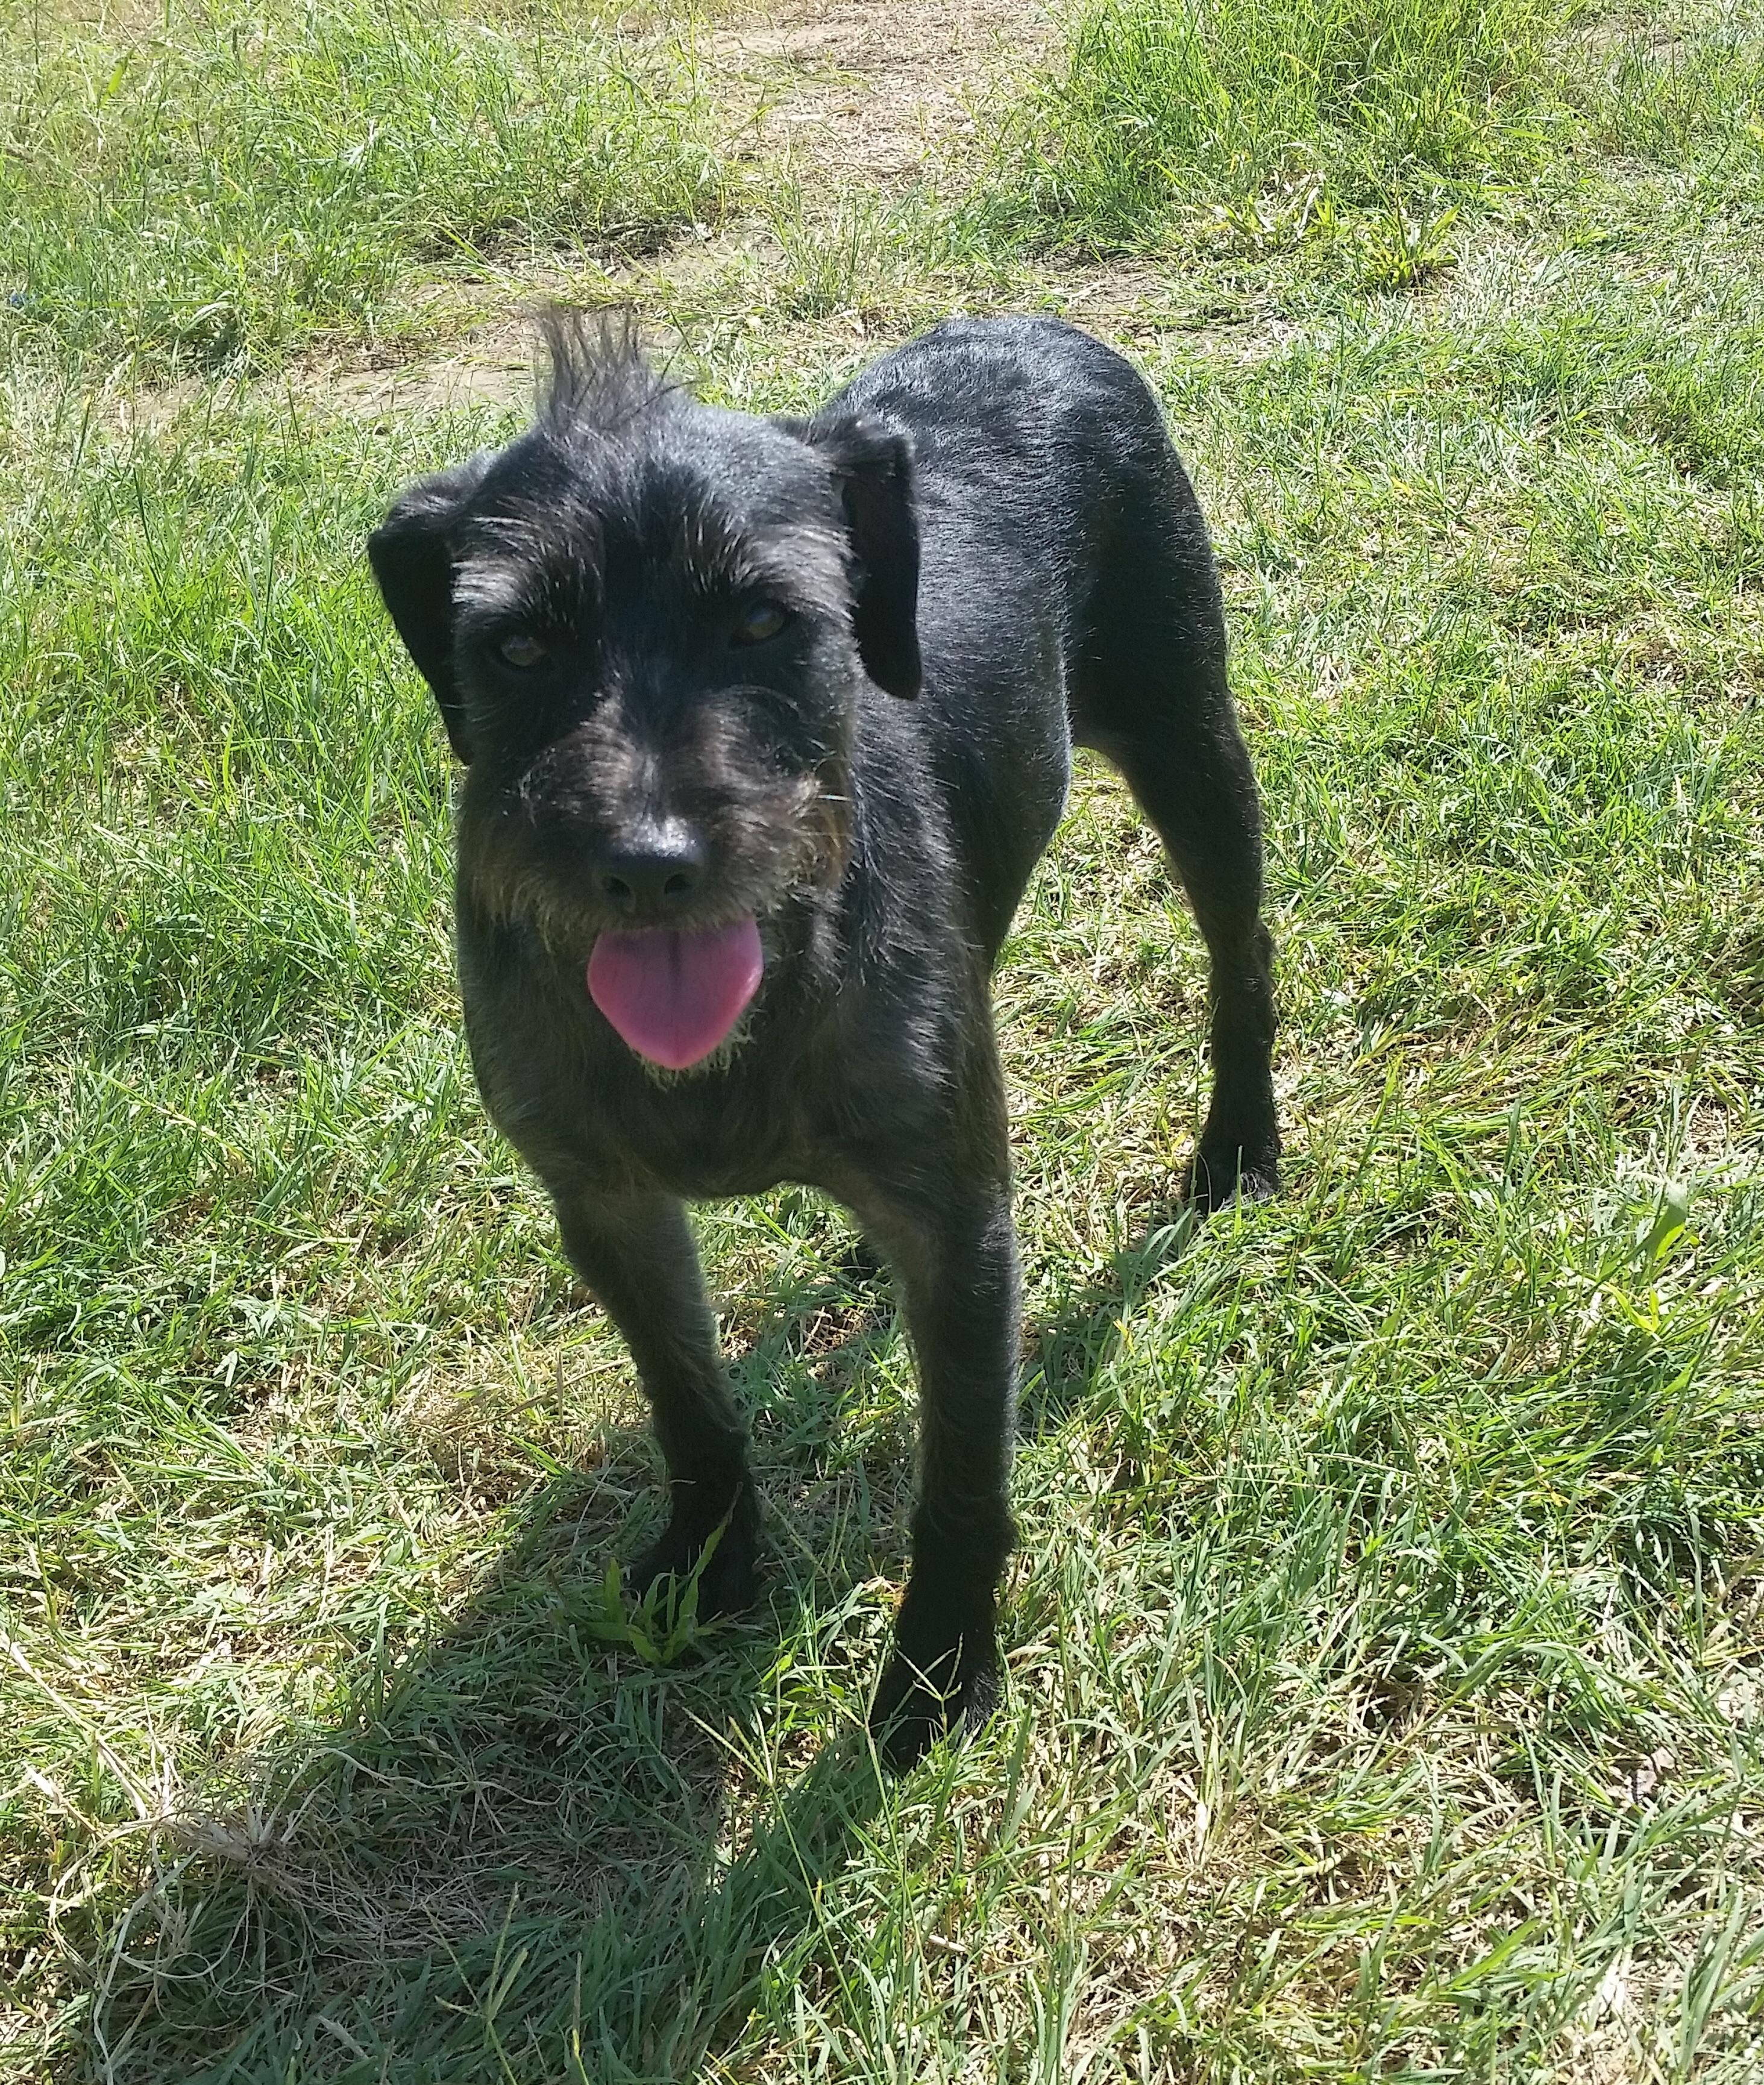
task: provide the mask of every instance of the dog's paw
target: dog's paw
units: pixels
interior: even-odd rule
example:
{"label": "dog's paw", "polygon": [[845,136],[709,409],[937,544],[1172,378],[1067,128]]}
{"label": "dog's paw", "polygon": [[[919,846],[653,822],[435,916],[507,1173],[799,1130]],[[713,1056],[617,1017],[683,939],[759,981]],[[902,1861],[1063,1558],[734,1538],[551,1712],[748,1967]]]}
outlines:
{"label": "dog's paw", "polygon": [[903,1645],[895,1650],[880,1680],[869,1711],[869,1726],[880,1759],[891,1770],[903,1771],[917,1763],[939,1739],[954,1730],[967,1737],[978,1731],[991,1717],[1001,1696],[1000,1670],[992,1631],[975,1631],[942,1651],[915,1655]]}
{"label": "dog's paw", "polygon": [[697,1574],[697,1616],[702,1620],[742,1613],[754,1604],[758,1592],[758,1569],[760,1545],[758,1516],[749,1494],[744,1494],[725,1521],[708,1535],[700,1528],[673,1520],[660,1538],[628,1565],[625,1575],[626,1590],[640,1599],[665,1580],[672,1579],[676,1599]]}
{"label": "dog's paw", "polygon": [[1255,1151],[1235,1145],[1211,1150],[1204,1144],[1190,1162],[1184,1187],[1184,1203],[1203,1216],[1213,1214],[1239,1199],[1254,1202],[1269,1199],[1279,1192],[1280,1179],[1277,1153]]}

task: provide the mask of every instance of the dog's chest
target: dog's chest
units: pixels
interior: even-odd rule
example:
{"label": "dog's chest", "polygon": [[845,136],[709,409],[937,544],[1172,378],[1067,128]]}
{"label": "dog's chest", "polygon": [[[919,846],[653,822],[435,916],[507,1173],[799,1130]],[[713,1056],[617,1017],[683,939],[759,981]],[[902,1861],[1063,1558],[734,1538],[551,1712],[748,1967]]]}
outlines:
{"label": "dog's chest", "polygon": [[593,1107],[584,1126],[597,1136],[606,1163],[642,1184],[690,1199],[715,1199],[763,1191],[786,1178],[800,1178],[810,1170],[815,1138],[811,1127],[790,1093],[740,1077],[712,1074],[629,1089],[611,1121],[602,1107]]}
{"label": "dog's chest", "polygon": [[954,1017],[929,978],[915,975],[913,991],[842,992],[832,1015],[788,989],[763,1001],[751,1028],[736,1035],[726,1060],[674,1074],[649,1070],[606,1026],[573,970],[548,962],[531,936],[475,935],[463,920],[459,946],[468,1034],[481,1092],[494,1120],[542,1177],[614,1194],[659,1191],[695,1200],[760,1193],[786,1180],[827,1187],[880,1137],[910,1148],[934,1134],[948,1103],[946,1073],[954,1051]]}
{"label": "dog's chest", "polygon": [[808,1084],[800,1078],[767,1076],[749,1059],[703,1072],[652,1076],[614,1039],[596,1034],[591,1014],[572,1008],[569,1017],[517,1023],[508,1001],[475,1004],[468,996],[468,1020],[481,1091],[498,1125],[544,1178],[575,1177],[611,1192],[660,1191],[691,1199],[716,1199],[762,1191],[783,1180],[808,1176],[819,1140]]}

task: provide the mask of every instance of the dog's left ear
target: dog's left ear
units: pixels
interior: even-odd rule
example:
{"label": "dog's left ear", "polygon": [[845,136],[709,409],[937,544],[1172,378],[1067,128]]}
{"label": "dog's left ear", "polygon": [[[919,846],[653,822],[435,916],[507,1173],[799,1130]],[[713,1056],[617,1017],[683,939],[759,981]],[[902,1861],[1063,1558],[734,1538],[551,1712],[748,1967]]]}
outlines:
{"label": "dog's left ear", "polygon": [[852,414],[836,414],[805,420],[784,418],[779,424],[815,448],[830,462],[838,477],[855,560],[853,629],[862,662],[870,677],[887,692],[908,699],[920,694],[922,675],[916,622],[920,555],[912,444],[907,434],[880,421]]}
{"label": "dog's left ear", "polygon": [[436,695],[453,749],[462,762],[471,758],[464,712],[453,669],[453,526],[490,465],[491,453],[485,451],[453,469],[421,481],[402,495],[368,541],[369,558],[385,605],[410,655]]}

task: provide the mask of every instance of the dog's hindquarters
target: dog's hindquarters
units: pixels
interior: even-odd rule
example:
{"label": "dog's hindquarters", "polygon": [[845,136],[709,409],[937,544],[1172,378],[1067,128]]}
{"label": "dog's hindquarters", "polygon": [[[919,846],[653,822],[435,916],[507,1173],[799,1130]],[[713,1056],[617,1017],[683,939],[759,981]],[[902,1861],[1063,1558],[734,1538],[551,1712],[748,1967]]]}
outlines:
{"label": "dog's hindquarters", "polygon": [[1219,1205],[1239,1189],[1262,1195],[1277,1186],[1279,1142],[1269,1063],[1275,1028],[1271,937],[1263,921],[1262,819],[1256,779],[1228,686],[1222,599],[1199,506],[1150,392],[1133,376],[1132,451],[1123,462],[1113,521],[1084,615],[1082,645],[1069,681],[1073,737],[1115,764],[1161,837],[1184,887],[1209,950],[1212,976],[1211,1054],[1215,1080],[1210,1108],[1189,1176],[1190,1197],[1205,1209]]}
{"label": "dog's hindquarters", "polygon": [[951,321],[864,373],[844,394],[852,408],[910,430],[920,469],[924,540],[920,620],[927,669],[925,705],[963,785],[950,792],[952,822],[967,822],[965,858],[983,865],[974,926],[989,959],[995,953],[1064,796],[1066,737],[1101,751],[1118,766],[1163,839],[1194,908],[1212,959],[1214,1098],[1191,1174],[1191,1193],[1203,1208],[1277,1185],[1278,1144],[1269,1065],[1274,1025],[1270,939],[1261,920],[1262,844],[1257,788],[1228,688],[1222,603],[1204,521],[1154,395],[1128,362],[1092,336],[1050,318]]}

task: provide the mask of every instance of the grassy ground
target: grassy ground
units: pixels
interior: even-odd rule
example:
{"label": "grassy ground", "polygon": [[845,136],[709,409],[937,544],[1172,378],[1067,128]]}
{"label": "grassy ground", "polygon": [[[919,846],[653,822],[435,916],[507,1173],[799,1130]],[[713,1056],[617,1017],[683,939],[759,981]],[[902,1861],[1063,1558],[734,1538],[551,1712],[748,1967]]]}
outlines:
{"label": "grassy ground", "polygon": [[[823,79],[729,57],[753,16],[547,12],[549,0],[446,14],[414,0],[103,18],[0,0],[6,207],[0,219],[0,2075],[296,2085],[296,2080],[1754,2080],[1764,2067],[1764,27],[1755,11],[1687,6],[1626,15],[1503,0],[1480,38],[1429,43],[1441,11],[1231,0],[1197,44],[1167,0],[1078,16],[913,184],[837,180],[836,147],[784,162],[754,145]],[[1239,686],[1268,799],[1290,1187],[1278,1203],[1191,1228],[1170,1202],[1204,1091],[1196,936],[1119,792],[1086,771],[1001,975],[1031,1303],[1008,1702],[992,1730],[898,1783],[879,1783],[861,1743],[902,1560],[912,1423],[910,1361],[886,1292],[839,1272],[844,1229],[813,1196],[705,1214],[740,1393],[751,1416],[776,1547],[766,1610],[700,1642],[658,1643],[606,1586],[655,1512],[653,1459],[622,1351],[572,1289],[544,1208],[478,1110],[461,1053],[444,918],[448,772],[442,738],[372,597],[359,545],[389,493],[414,472],[507,433],[498,402],[454,405],[437,372],[505,338],[519,295],[634,296],[714,393],[750,406],[801,405],[879,344],[951,308],[1050,304],[1116,338],[1158,387],[1192,460],[1224,559]],[[377,367],[410,375],[392,409],[350,386]]]}

